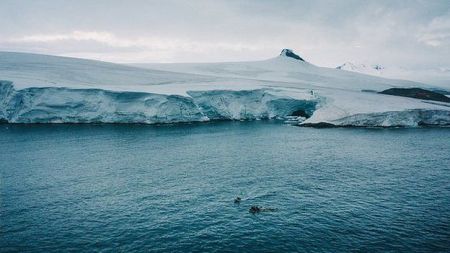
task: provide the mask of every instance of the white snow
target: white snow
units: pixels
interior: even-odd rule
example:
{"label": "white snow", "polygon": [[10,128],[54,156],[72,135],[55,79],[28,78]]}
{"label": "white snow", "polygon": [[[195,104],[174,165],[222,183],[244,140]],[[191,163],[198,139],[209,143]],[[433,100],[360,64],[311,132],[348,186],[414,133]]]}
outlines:
{"label": "white snow", "polygon": [[190,63],[168,64],[135,64],[135,66],[152,69],[218,77],[224,77],[241,78],[263,82],[268,82],[277,83],[272,85],[287,87],[291,86],[297,88],[301,87],[306,88],[333,88],[353,90],[359,91],[363,89],[375,89],[382,90],[394,87],[402,86],[407,87],[424,86],[422,84],[409,81],[385,79],[336,69],[319,67],[309,63],[283,56],[279,56],[274,58],[262,61],[248,62],[212,63]]}
{"label": "white snow", "polygon": [[377,126],[417,126],[421,124],[450,125],[450,104],[378,94],[374,92],[362,92],[362,90],[380,91],[393,87],[425,87],[424,84],[414,82],[381,78],[336,69],[324,68],[283,55],[263,61],[247,62],[191,64],[143,64],[132,66],[80,59],[30,54],[0,52],[0,91],[0,120],[15,123],[50,123],[71,122],[82,123],[97,122],[120,123],[161,123],[184,122],[226,119],[236,120],[249,119],[282,118],[292,121],[293,117],[289,117],[294,111],[301,110],[312,116],[306,120],[302,117],[296,117],[297,122],[308,123],[328,122],[337,125]]}
{"label": "white snow", "polygon": [[424,83],[431,88],[440,88],[449,89],[450,83],[450,69],[446,68],[438,68],[414,69],[410,69],[402,67],[396,66],[386,66],[378,64],[372,64],[357,63],[347,62],[335,68],[337,69],[355,72],[379,77],[398,79],[410,80]]}
{"label": "white snow", "polygon": [[356,72],[369,75],[382,76],[385,70],[385,67],[380,65],[373,65],[358,63],[347,62],[335,68],[337,69],[349,71]]}

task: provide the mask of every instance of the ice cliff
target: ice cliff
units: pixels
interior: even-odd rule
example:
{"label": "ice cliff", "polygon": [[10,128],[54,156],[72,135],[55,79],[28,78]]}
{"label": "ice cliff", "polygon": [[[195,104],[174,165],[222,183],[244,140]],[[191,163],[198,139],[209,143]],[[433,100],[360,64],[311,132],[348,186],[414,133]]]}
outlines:
{"label": "ice cliff", "polygon": [[298,110],[304,110],[312,114],[317,103],[313,100],[299,100],[285,96],[272,89],[245,90],[239,91],[218,90],[208,91],[188,91],[189,96],[156,94],[141,92],[122,92],[97,89],[76,89],[51,87],[45,88],[28,88],[20,90],[15,90],[11,82],[0,81],[0,121],[14,123],[145,123],[149,124],[160,123],[192,122],[214,120],[239,120],[262,119],[283,118]]}

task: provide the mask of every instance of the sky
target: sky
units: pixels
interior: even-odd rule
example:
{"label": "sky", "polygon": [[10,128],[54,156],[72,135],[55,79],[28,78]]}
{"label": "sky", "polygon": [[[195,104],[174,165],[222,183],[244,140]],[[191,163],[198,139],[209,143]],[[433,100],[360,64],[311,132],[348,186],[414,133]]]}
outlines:
{"label": "sky", "polygon": [[124,63],[161,62],[208,62],[261,60],[277,56],[283,48],[290,48],[310,62],[320,66],[334,67],[348,61],[360,63],[394,65],[412,69],[437,68],[450,70],[450,0],[413,0],[385,1],[381,0],[303,1],[284,0],[280,1],[256,0],[163,0],[159,1],[147,0],[76,0],[1,0],[0,5],[0,51],[16,51],[78,57]]}

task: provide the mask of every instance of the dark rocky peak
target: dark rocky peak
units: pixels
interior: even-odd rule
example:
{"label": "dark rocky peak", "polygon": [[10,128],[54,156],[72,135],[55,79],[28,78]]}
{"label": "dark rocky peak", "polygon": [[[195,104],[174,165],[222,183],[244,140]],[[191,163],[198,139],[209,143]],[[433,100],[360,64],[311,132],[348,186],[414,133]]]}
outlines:
{"label": "dark rocky peak", "polygon": [[298,60],[305,62],[305,60],[298,55],[294,53],[291,49],[283,49],[280,54],[280,56],[292,58]]}

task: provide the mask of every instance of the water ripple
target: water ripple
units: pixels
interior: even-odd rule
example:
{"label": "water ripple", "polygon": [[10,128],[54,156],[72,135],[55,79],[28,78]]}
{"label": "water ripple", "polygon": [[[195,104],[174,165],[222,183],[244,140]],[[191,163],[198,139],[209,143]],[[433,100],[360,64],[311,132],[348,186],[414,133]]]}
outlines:
{"label": "water ripple", "polygon": [[[8,131],[0,130],[0,171],[1,175],[0,222],[0,252],[92,252],[300,252],[346,252],[351,251],[374,252],[447,252],[450,248],[450,176],[449,170],[450,129],[410,129],[396,130],[328,129],[322,130],[298,128],[267,122],[223,123],[164,127],[99,125],[11,126]],[[253,204],[277,210],[252,215],[248,210]],[[238,195],[243,199],[239,205],[232,202]]]}

